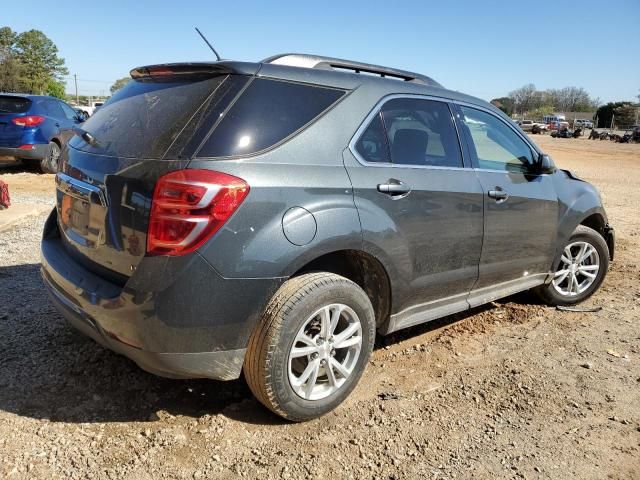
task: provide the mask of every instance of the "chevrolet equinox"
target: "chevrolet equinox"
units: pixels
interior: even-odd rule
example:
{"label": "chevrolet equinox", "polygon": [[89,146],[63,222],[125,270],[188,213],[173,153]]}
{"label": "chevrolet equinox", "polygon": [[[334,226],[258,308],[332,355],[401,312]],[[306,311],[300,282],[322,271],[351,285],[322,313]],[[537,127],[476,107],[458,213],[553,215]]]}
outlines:
{"label": "chevrolet equinox", "polygon": [[484,101],[446,89],[427,76],[370,64],[310,55],[286,54],[255,63],[227,61],[154,65],[132,69],[130,82],[76,130],[61,156],[56,181],[57,203],[45,225],[42,243],[42,275],[53,302],[72,325],[104,346],[133,359],[143,369],[166,377],[229,380],[244,375],[256,398],[274,412],[295,422],[322,416],[340,404],[356,386],[369,359],[376,337],[531,289],[550,305],[571,305],[582,301],[599,289],[614,253],[614,236],[596,188],[570,172],[559,169],[505,114]]}

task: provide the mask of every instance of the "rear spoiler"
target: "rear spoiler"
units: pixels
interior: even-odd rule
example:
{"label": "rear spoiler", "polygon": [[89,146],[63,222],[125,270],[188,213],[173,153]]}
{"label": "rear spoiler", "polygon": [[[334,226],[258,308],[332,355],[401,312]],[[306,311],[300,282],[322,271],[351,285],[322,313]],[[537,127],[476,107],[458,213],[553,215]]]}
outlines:
{"label": "rear spoiler", "polygon": [[221,75],[236,74],[254,75],[261,68],[259,63],[224,61],[218,62],[171,63],[137,67],[130,71],[131,78],[135,80],[147,78],[164,78],[174,76],[187,76],[205,77]]}

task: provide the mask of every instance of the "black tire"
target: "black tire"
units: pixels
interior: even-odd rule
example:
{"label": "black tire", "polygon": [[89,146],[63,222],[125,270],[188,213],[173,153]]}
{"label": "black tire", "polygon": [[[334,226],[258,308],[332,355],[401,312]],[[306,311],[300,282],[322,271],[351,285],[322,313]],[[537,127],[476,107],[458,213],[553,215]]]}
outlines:
{"label": "black tire", "polygon": [[[554,285],[553,281],[546,285],[542,285],[534,290],[537,295],[546,303],[550,305],[572,305],[580,303],[591,296],[600,287],[607,273],[609,264],[609,250],[605,239],[596,231],[583,225],[579,225],[574,231],[566,245],[578,242],[585,242],[592,246],[597,251],[599,262],[599,267],[595,279],[591,285],[582,292],[576,295],[570,296],[564,295],[559,292]],[[557,263],[561,260],[557,258]]]}
{"label": "black tire", "polygon": [[50,141],[46,156],[40,161],[40,168],[43,173],[57,173],[58,169],[58,163],[61,152],[61,148],[55,141]]}
{"label": "black tire", "polygon": [[[322,416],[337,407],[353,390],[365,369],[374,345],[376,328],[374,311],[368,296],[358,285],[344,277],[335,274],[320,272],[305,274],[288,280],[274,295],[250,338],[243,369],[246,380],[255,397],[274,413],[292,421],[306,421]],[[344,304],[356,313],[361,325],[361,347],[353,369],[336,391],[323,398],[315,400],[305,399],[295,392],[289,380],[289,354],[297,334],[312,314],[326,305],[337,303]]]}

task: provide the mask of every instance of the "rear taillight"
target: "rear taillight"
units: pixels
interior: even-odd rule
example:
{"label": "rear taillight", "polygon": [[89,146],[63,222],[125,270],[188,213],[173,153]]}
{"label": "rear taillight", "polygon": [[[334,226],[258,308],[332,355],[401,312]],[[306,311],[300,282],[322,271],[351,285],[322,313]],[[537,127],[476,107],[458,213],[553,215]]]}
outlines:
{"label": "rear taillight", "polygon": [[238,208],[249,192],[249,185],[240,178],[214,171],[193,169],[175,171],[162,176],[155,185],[147,239],[147,253],[155,255],[181,255],[195,250],[220,229]]}
{"label": "rear taillight", "polygon": [[30,127],[37,126],[44,122],[45,118],[41,116],[37,115],[30,115],[28,116],[12,118],[12,122],[19,126]]}

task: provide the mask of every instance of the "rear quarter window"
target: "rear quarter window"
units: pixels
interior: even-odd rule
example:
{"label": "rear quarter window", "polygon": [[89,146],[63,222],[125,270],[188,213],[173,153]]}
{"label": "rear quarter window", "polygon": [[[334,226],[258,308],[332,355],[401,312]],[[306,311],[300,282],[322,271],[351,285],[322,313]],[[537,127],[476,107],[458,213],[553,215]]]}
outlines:
{"label": "rear quarter window", "polygon": [[344,90],[291,82],[259,78],[252,81],[228,111],[198,152],[196,157],[226,157],[252,154],[268,149],[301,130],[333,105],[345,94]]}
{"label": "rear quarter window", "polygon": [[26,113],[29,109],[31,105],[31,100],[22,97],[6,96],[0,96],[0,113],[8,113],[12,114],[21,113]]}

